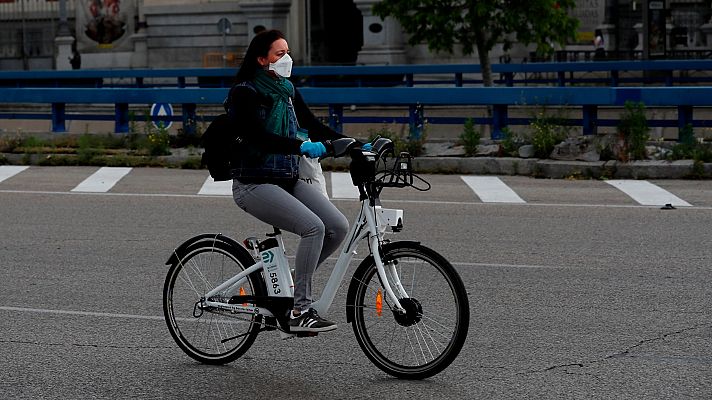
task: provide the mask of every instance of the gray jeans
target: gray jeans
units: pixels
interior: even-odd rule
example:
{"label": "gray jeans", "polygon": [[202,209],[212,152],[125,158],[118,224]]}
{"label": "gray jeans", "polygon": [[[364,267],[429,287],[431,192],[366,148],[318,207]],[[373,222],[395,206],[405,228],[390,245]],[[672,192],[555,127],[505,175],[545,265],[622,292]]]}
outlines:
{"label": "gray jeans", "polygon": [[233,199],[238,206],[261,221],[289,232],[299,235],[301,239],[296,253],[295,272],[294,308],[307,311],[312,302],[311,286],[313,273],[320,264],[339,247],[348,231],[348,220],[325,196],[312,186],[300,180],[289,190],[273,184],[251,184],[233,180]]}

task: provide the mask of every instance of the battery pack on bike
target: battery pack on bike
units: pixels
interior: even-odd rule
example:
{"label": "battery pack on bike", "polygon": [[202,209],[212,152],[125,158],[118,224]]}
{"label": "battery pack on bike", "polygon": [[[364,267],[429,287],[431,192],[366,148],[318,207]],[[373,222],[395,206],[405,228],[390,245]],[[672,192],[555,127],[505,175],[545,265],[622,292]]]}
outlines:
{"label": "battery pack on bike", "polygon": [[288,259],[280,247],[277,239],[273,237],[260,242],[259,247],[260,258],[264,265],[264,276],[266,289],[270,296],[285,297],[293,297],[294,284],[292,276],[290,271]]}

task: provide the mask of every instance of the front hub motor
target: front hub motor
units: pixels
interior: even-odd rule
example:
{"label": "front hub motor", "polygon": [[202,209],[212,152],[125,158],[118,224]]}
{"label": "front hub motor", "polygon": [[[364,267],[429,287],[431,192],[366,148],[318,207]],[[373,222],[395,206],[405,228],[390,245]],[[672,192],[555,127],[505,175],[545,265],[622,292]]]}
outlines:
{"label": "front hub motor", "polygon": [[401,305],[405,309],[405,313],[398,312],[397,310],[393,310],[394,317],[397,323],[402,326],[406,327],[414,325],[418,323],[422,318],[422,306],[416,299],[412,298],[403,298],[399,300]]}

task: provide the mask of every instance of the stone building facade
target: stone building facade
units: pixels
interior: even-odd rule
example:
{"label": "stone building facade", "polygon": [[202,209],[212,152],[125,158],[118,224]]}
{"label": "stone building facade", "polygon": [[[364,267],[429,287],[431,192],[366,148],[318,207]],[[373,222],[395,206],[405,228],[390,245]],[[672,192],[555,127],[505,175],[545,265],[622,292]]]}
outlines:
{"label": "stone building facade", "polygon": [[[288,38],[295,62],[304,65],[403,64],[413,63],[462,63],[477,62],[472,56],[431,54],[425,44],[411,46],[398,23],[391,19],[382,20],[371,13],[371,7],[379,0],[0,0],[0,69],[145,68],[216,67],[238,65],[248,43],[258,29],[275,28],[284,31]],[[577,8],[572,12],[581,22],[578,40],[561,48],[565,60],[587,58],[594,52],[593,41],[600,34],[602,47],[610,59],[640,58],[644,40],[642,7],[645,2],[656,9],[656,19],[664,32],[664,57],[705,58],[712,49],[711,0],[577,0]],[[530,61],[532,48],[516,46],[505,55],[500,48],[491,52],[493,63]],[[60,5],[66,6],[64,18]]]}

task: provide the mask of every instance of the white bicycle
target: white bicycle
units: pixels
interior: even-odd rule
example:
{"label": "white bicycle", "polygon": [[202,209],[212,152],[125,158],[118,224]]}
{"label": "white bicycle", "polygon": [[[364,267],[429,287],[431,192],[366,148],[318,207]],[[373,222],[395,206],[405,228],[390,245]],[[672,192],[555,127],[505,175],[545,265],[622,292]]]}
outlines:
{"label": "white bicycle", "polygon": [[[451,364],[463,347],[469,327],[469,302],[463,282],[454,268],[443,256],[417,242],[407,241],[392,242],[384,238],[386,230],[400,231],[403,227],[403,211],[380,207],[379,196],[383,188],[414,186],[410,155],[401,152],[389,169],[387,156],[393,153],[393,144],[389,139],[379,138],[373,142],[372,151],[363,151],[352,138],[333,141],[334,156],[351,155],[350,170],[353,182],[360,191],[361,208],[347,236],[334,268],[318,300],[311,305],[320,314],[327,314],[359,244],[363,240],[367,241],[369,254],[360,264],[351,278],[346,301],[346,320],[351,324],[360,347],[376,366],[387,373],[400,378],[421,379],[435,375]],[[293,305],[293,280],[280,230],[275,229],[266,240],[246,239],[243,245],[220,233],[201,234],[188,240],[175,249],[167,263],[170,267],[164,284],[163,307],[168,329],[180,348],[193,359],[209,364],[223,364],[236,360],[248,350],[261,331],[278,331],[282,338],[315,335],[290,333],[287,316]]]}

